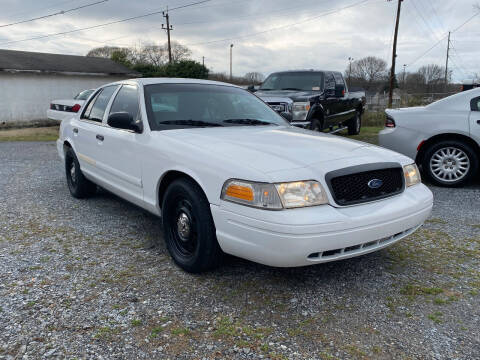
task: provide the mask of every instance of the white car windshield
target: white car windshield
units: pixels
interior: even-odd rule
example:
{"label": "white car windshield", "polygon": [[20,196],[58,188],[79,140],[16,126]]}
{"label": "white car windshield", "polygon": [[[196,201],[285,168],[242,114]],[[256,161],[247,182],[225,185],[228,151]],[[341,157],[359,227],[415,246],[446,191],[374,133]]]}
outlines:
{"label": "white car windshield", "polygon": [[247,91],[239,88],[221,85],[199,84],[153,84],[145,86],[145,103],[151,130],[165,130],[196,127],[245,126],[285,126],[290,124],[258,98]]}

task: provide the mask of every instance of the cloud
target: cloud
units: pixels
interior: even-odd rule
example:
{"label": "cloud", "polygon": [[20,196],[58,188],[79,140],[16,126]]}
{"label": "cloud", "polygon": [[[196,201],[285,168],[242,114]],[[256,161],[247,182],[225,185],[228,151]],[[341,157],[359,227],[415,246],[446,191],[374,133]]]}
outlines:
{"label": "cloud", "polygon": [[[356,59],[371,55],[381,57],[390,63],[393,30],[396,7],[396,1],[370,0],[365,3],[327,15],[322,14],[354,4],[360,0],[298,0],[293,2],[288,0],[213,0],[206,3],[171,12],[172,38],[192,48],[194,59],[200,61],[205,55],[205,63],[214,72],[225,72],[229,71],[229,44],[233,43],[234,73],[239,76],[251,71],[259,71],[266,74],[276,70],[313,68],[345,70],[350,56]],[[467,0],[453,2],[449,1],[418,0],[403,2],[398,43],[397,71],[401,70],[403,64],[409,64],[435,43],[442,39],[448,31],[456,28],[474,13],[473,3]],[[129,46],[145,43],[165,43],[167,34],[160,28],[165,19],[159,14],[140,19],[81,32],[44,39],[21,42],[0,46],[6,48],[30,51],[56,52],[85,55],[91,48],[107,44]],[[103,4],[46,19],[0,29],[0,43],[80,28],[138,15],[165,8],[187,4],[193,0],[182,0],[178,2],[147,0],[141,2],[133,1],[110,0]],[[480,20],[478,16],[452,35],[452,68],[454,72],[454,79],[460,81],[474,73],[480,73],[478,66],[478,28]],[[46,0],[41,2],[30,0],[21,1],[3,0],[0,24],[26,19],[90,3],[90,0],[74,1]],[[445,64],[446,38],[421,59],[407,68],[410,72],[427,63]],[[229,38],[235,39],[204,44],[204,43]]]}

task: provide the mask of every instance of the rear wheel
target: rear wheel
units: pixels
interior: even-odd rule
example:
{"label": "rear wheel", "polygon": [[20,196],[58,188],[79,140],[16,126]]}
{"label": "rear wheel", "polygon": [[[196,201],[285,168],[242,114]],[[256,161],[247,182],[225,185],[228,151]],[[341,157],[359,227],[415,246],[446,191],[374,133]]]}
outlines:
{"label": "rear wheel", "polygon": [[323,129],[322,122],[320,120],[316,119],[313,119],[311,120],[310,129],[313,131],[321,132]]}
{"label": "rear wheel", "polygon": [[209,203],[200,187],[194,181],[185,178],[174,181],[167,189],[164,198],[162,208],[162,222],[166,246],[175,263],[183,269],[189,272],[196,273],[211,269],[219,265],[223,254],[216,239],[216,232],[210,208]]}
{"label": "rear wheel", "polygon": [[347,123],[348,129],[348,134],[351,135],[357,135],[360,133],[361,129],[361,116],[360,112],[357,111],[354,117],[348,121],[348,125]]}
{"label": "rear wheel", "polygon": [[478,164],[479,160],[473,149],[468,144],[455,140],[442,141],[431,146],[426,150],[422,165],[423,170],[427,177],[434,183],[441,186],[453,187],[463,185],[469,181],[476,173],[478,169]]}
{"label": "rear wheel", "polygon": [[72,148],[67,148],[65,155],[65,168],[68,187],[70,192],[73,197],[78,198],[85,198],[93,195],[96,191],[96,185],[87,179],[85,177],[82,172],[77,158]]}

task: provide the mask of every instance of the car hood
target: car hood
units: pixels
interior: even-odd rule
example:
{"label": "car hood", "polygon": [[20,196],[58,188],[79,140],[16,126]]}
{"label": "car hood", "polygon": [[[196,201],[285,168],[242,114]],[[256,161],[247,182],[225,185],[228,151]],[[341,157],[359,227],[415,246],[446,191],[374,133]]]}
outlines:
{"label": "car hood", "polygon": [[[164,131],[164,135],[179,142],[179,144],[189,144],[199,152],[199,156],[204,156],[200,153],[202,149],[206,156],[212,153],[217,157],[222,157],[225,161],[238,166],[243,165],[267,174],[287,170],[298,169],[307,167],[318,168],[335,168],[335,160],[348,159],[340,163],[352,165],[375,162],[395,161],[400,162],[398,156],[405,158],[401,155],[388,150],[357,141],[346,139],[339,136],[313,132],[309,130],[286,126],[235,126],[222,128],[198,128]],[[321,163],[328,163],[328,166],[315,166]]]}

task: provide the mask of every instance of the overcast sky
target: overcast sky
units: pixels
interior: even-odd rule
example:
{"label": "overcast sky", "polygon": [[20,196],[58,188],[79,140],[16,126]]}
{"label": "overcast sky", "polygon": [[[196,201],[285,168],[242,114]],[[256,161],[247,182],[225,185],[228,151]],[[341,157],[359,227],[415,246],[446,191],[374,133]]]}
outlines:
{"label": "overcast sky", "polygon": [[[233,43],[233,75],[242,75],[250,71],[258,71],[266,75],[276,70],[313,68],[345,71],[350,56],[356,59],[371,55],[382,58],[390,64],[396,5],[396,0],[211,0],[202,4],[171,11],[172,39],[188,46],[193,52],[193,59],[200,61],[205,55],[205,63],[213,72],[229,72],[229,45]],[[166,42],[166,32],[160,29],[164,20],[161,14],[84,31],[35,40],[7,43],[13,41],[91,26],[160,10],[167,6],[172,8],[200,0],[109,0],[104,3],[65,14],[7,27],[1,25],[45,15],[96,2],[100,0],[0,0],[0,47],[7,49],[84,55],[92,48],[105,45],[132,46],[148,43],[160,44]],[[415,71],[418,67],[430,63],[445,65],[448,30],[453,31],[478,12],[474,7],[480,0],[403,0],[398,45],[397,72],[402,71],[403,64],[407,64],[407,71]],[[452,34],[452,46],[450,63],[455,81],[471,78],[474,73],[480,74],[480,16],[476,16]],[[418,59],[426,51],[445,36],[430,52]]]}

